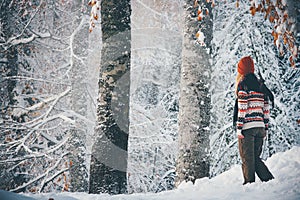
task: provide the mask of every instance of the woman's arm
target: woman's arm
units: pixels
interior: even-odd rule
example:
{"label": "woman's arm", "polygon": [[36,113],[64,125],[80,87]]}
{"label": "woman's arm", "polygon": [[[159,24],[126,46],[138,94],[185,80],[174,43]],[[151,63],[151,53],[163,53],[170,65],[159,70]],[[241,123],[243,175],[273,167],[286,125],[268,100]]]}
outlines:
{"label": "woman's arm", "polygon": [[264,118],[265,130],[268,130],[269,124],[270,112],[270,108],[268,100],[264,100],[264,106],[263,110]]}
{"label": "woman's arm", "polygon": [[237,134],[239,138],[243,138],[242,131],[246,114],[248,107],[248,93],[245,91],[242,90],[238,91],[238,111],[237,128]]}
{"label": "woman's arm", "polygon": [[237,100],[236,98],[234,107],[233,120],[233,127],[236,127],[236,123],[238,118],[238,98]]}

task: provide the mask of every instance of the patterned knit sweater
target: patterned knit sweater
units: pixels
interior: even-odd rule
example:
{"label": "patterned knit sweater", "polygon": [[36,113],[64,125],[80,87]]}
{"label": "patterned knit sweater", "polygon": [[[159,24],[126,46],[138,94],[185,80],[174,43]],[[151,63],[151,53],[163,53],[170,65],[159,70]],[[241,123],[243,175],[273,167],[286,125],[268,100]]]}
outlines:
{"label": "patterned knit sweater", "polygon": [[268,100],[264,100],[264,94],[259,92],[239,90],[238,93],[238,109],[237,130],[237,135],[241,134],[241,131],[244,130],[252,128],[261,127],[265,127],[265,130],[268,130],[268,126],[269,118],[270,113]]}

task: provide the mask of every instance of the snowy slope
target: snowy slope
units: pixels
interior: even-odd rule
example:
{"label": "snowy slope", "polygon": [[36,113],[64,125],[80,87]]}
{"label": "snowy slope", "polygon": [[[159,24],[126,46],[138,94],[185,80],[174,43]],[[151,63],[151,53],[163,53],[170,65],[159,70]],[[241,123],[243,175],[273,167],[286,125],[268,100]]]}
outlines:
{"label": "snowy slope", "polygon": [[[295,147],[285,152],[281,152],[274,155],[265,162],[275,177],[275,179],[266,183],[262,183],[258,179],[255,183],[242,186],[242,175],[240,166],[236,165],[229,170],[211,179],[205,178],[197,180],[194,186],[190,183],[181,184],[179,188],[175,190],[164,192],[154,194],[154,193],[123,195],[112,196],[105,194],[98,195],[94,194],[78,193],[45,194],[39,194],[35,195],[31,194],[25,194],[26,196],[40,200],[47,200],[51,197],[55,200],[200,200],[216,200],[220,199],[225,200],[243,199],[256,200],[260,199],[269,200],[295,200],[300,199],[300,159],[299,155],[300,151],[300,147]],[[8,198],[11,194],[0,190],[0,200],[14,200],[18,198]],[[30,200],[22,196],[19,196],[18,200]]]}

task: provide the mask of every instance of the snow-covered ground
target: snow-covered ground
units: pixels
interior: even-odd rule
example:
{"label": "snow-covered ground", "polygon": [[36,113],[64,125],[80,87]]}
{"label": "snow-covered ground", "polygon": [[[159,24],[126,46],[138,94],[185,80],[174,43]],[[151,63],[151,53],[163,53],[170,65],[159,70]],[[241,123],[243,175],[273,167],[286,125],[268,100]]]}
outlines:
{"label": "snow-covered ground", "polygon": [[226,200],[243,199],[256,200],[260,199],[269,200],[300,200],[300,147],[296,146],[285,152],[278,153],[274,155],[265,162],[275,177],[274,180],[267,182],[262,182],[257,178],[257,182],[242,186],[242,174],[240,166],[236,165],[229,170],[211,179],[205,178],[197,180],[195,184],[189,183],[181,184],[179,188],[171,191],[163,192],[154,194],[154,193],[122,195],[118,195],[112,196],[105,194],[67,193],[62,193],[26,194],[20,195],[4,191],[0,191],[0,200],[47,200],[52,197],[55,200],[200,200]]}

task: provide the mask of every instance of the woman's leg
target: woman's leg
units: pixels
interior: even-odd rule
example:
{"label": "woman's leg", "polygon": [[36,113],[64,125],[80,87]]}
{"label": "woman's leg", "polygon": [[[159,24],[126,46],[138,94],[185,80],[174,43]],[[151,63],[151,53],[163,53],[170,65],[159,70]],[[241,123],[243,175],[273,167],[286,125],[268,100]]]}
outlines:
{"label": "woman's leg", "polygon": [[261,159],[260,156],[262,152],[262,148],[264,140],[265,135],[265,131],[264,128],[256,128],[257,132],[256,136],[255,137],[254,147],[255,151],[255,170],[258,176],[261,180],[262,181],[268,181],[274,178],[273,176],[267,167]]}
{"label": "woman's leg", "polygon": [[244,130],[243,132],[244,138],[242,139],[238,139],[239,145],[239,150],[242,162],[242,168],[244,179],[244,184],[248,183],[255,182],[255,161],[254,142],[254,137],[252,129],[248,129],[250,130]]}

